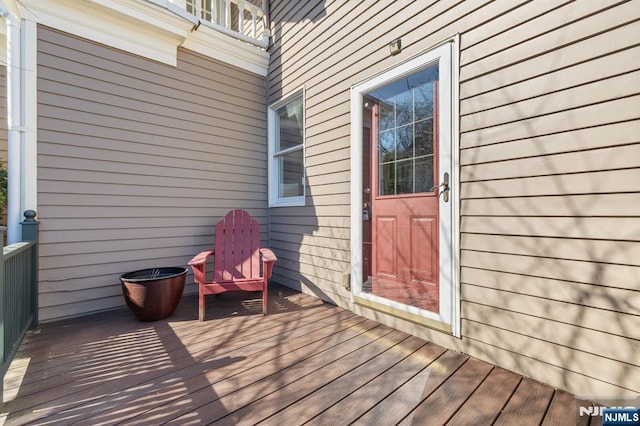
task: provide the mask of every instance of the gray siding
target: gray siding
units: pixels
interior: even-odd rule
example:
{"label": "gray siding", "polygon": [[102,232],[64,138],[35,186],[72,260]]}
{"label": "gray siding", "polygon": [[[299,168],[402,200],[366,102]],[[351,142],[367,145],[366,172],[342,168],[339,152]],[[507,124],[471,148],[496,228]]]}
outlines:
{"label": "gray siding", "polygon": [[[6,66],[0,66],[0,160],[6,171],[8,166],[8,140],[7,103],[7,73]],[[6,226],[7,222],[6,208],[2,208],[0,212],[0,225]]]}
{"label": "gray siding", "polygon": [[[350,263],[350,134],[349,87],[455,34],[460,34],[460,151],[462,340],[358,307],[353,309],[427,338],[580,395],[602,398],[630,391],[640,393],[640,291],[640,46],[640,9],[636,3],[614,1],[540,2],[491,2],[483,0],[452,2],[363,2],[273,0],[270,5],[274,38],[268,87],[269,102],[273,102],[304,84],[306,88],[306,144],[307,202],[305,207],[271,209],[270,243],[281,259],[275,269],[276,280],[349,307],[349,293],[342,284]],[[394,58],[389,55],[388,42],[402,37],[403,52]]]}
{"label": "gray siding", "polygon": [[46,320],[123,305],[118,276],[128,271],[159,266],[184,266],[193,255],[212,246],[214,224],[231,208],[246,208],[262,225],[266,241],[266,125],[265,82],[263,78],[186,50],[179,50],[177,67],[167,66],[40,26],[38,31],[38,217],[41,222],[40,277],[40,317]]}
{"label": "gray siding", "polygon": [[0,66],[0,162],[4,163],[5,169],[7,166],[7,156],[8,152],[7,141],[7,133],[8,129],[7,116],[7,74],[6,66]]}

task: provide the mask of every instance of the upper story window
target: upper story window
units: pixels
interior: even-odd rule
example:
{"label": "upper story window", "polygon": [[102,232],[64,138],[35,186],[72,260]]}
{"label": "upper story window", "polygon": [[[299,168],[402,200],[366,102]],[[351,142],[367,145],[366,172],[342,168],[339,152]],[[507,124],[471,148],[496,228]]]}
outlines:
{"label": "upper story window", "polygon": [[301,89],[269,107],[268,115],[269,137],[269,205],[273,207],[280,206],[304,205],[305,199],[304,150],[304,90]]}

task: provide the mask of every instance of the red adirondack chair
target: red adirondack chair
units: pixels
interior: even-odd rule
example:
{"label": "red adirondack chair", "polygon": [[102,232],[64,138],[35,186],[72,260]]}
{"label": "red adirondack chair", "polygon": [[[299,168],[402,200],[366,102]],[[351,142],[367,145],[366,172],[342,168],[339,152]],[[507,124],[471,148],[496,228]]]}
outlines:
{"label": "red adirondack chair", "polygon": [[[273,265],[277,259],[271,250],[264,248],[260,248],[260,232],[259,225],[245,210],[231,210],[216,226],[216,234],[214,250],[201,252],[192,259],[189,263],[194,273],[194,280],[199,284],[199,320],[204,322],[205,312],[205,296],[233,290],[262,291],[263,315],[267,314],[267,283],[272,274]],[[207,259],[213,255],[213,274],[211,280],[207,280],[206,267]]]}

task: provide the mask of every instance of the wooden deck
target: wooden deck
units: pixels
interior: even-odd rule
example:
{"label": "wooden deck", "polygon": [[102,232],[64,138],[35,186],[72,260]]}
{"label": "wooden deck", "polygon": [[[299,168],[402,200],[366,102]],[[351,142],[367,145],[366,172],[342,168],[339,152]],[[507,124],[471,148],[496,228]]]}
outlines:
{"label": "wooden deck", "polygon": [[270,315],[262,317],[259,294],[229,293],[208,299],[207,322],[197,322],[197,297],[185,296],[175,314],[167,320],[141,324],[125,309],[47,324],[29,334],[5,379],[5,403],[2,410],[5,424],[82,424],[93,425],[120,424],[215,424],[333,425],[354,424],[371,425],[413,424],[418,425],[546,424],[571,425],[593,423],[599,419],[578,416],[578,402],[572,395],[406,334],[284,287],[270,286]]}

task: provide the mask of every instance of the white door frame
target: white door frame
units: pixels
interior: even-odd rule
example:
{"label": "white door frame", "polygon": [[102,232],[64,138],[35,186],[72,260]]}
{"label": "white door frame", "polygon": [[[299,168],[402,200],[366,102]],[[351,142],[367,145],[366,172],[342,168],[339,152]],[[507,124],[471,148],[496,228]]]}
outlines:
{"label": "white door frame", "polygon": [[[390,308],[387,312],[406,312],[408,319],[419,319],[420,323],[449,332],[455,336],[460,337],[459,228],[459,183],[458,100],[458,37],[456,36],[410,59],[351,87],[351,269],[350,278],[352,302],[359,303],[375,307]],[[445,172],[450,173],[450,200],[446,203],[440,198],[439,223],[439,277],[440,289],[439,300],[440,308],[438,314],[392,301],[362,291],[363,274],[362,231],[363,152],[362,147],[363,99],[364,95],[403,76],[412,74],[436,62],[440,63],[439,86],[439,174],[436,183],[440,183]]]}

